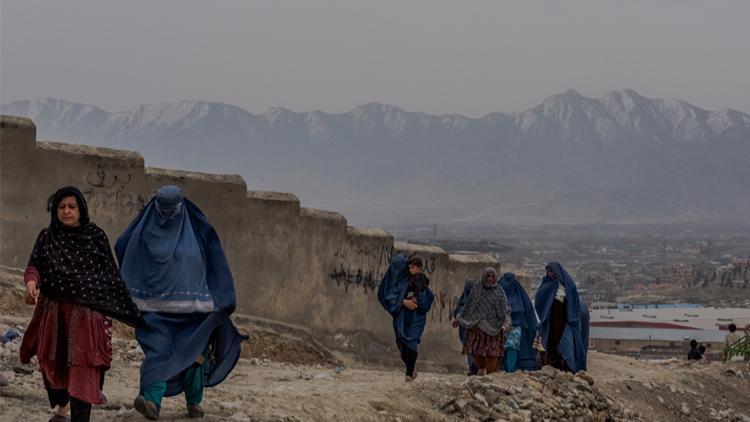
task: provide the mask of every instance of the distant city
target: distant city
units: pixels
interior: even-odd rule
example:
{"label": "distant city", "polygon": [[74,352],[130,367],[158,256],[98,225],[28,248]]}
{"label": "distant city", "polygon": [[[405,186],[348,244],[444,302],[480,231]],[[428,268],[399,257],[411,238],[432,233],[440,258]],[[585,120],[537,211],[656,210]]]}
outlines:
{"label": "distant city", "polygon": [[438,245],[450,253],[486,253],[498,259],[503,270],[519,271],[532,279],[532,289],[539,282],[548,261],[562,262],[577,281],[580,292],[590,306],[610,302],[641,304],[655,303],[696,303],[708,306],[735,306],[750,307],[750,232],[729,228],[648,227],[606,226],[596,227],[570,226],[520,227],[444,227],[435,224],[413,227],[390,227],[394,235],[415,243],[426,243]]}

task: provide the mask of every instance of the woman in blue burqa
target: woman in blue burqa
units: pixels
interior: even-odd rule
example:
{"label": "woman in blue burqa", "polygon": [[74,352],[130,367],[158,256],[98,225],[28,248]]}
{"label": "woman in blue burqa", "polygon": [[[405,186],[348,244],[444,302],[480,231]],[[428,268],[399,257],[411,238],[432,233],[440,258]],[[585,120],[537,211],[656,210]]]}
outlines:
{"label": "woman in blue burqa", "polygon": [[428,287],[430,280],[422,271],[423,265],[421,258],[415,257],[408,260],[402,255],[398,255],[393,258],[389,268],[381,281],[378,291],[378,301],[392,317],[397,346],[400,352],[401,358],[405,365],[405,382],[411,382],[416,378],[417,374],[415,367],[418,354],[417,349],[426,325],[426,315],[431,308],[434,298],[433,292]]}
{"label": "woman in blue burqa", "polygon": [[141,368],[140,393],[133,406],[149,420],[158,420],[163,397],[185,393],[188,417],[203,417],[201,405],[204,387],[214,386],[222,382],[234,367],[240,355],[240,346],[243,339],[228,316],[235,310],[236,302],[233,279],[216,231],[196,205],[183,196],[181,189],[175,186],[163,186],[145,207],[116,242],[115,248],[123,277],[136,304],[143,314],[147,326],[135,330],[136,337],[145,355]]}
{"label": "woman in blue burqa", "polygon": [[589,313],[585,304],[580,300],[574,280],[558,262],[550,262],[546,268],[546,274],[535,295],[535,308],[539,317],[539,334],[541,338],[541,344],[545,351],[541,353],[541,360],[543,365],[550,365],[561,370],[566,370],[575,373],[586,369],[589,327]]}
{"label": "woman in blue burqa", "polygon": [[[461,295],[456,302],[453,312],[453,316],[454,320],[452,324],[454,328],[458,328],[458,334],[462,347],[465,343],[467,329],[459,324],[455,318],[462,313],[468,299],[468,297],[472,289],[477,283],[471,279],[466,279],[463,291]],[[468,371],[467,376],[472,376],[477,375],[479,368],[474,363],[470,354],[467,354],[467,363]]]}
{"label": "woman in blue burqa", "polygon": [[505,273],[500,280],[500,285],[505,292],[511,311],[512,328],[508,338],[513,340],[511,345],[506,341],[506,351],[504,363],[505,372],[513,372],[517,369],[530,371],[537,369],[536,350],[533,346],[537,333],[537,317],[532,303],[527,293],[516,277],[514,273]]}

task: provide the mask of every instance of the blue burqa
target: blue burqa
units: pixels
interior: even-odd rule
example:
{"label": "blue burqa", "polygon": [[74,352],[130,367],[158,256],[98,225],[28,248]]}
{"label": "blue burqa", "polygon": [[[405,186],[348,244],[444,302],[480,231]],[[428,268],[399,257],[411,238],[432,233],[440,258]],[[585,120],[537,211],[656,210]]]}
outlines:
{"label": "blue burqa", "polygon": [[[467,279],[462,293],[455,305],[453,312],[453,318],[455,319],[463,310],[466,304],[470,292],[476,283],[474,280]],[[462,345],[464,344],[466,336],[466,328],[459,324],[458,327],[458,331],[459,339]],[[470,354],[467,354],[467,364],[468,368],[471,373],[475,373],[479,370],[474,364]]]}
{"label": "blue burqa", "polygon": [[229,317],[237,307],[232,275],[216,232],[203,213],[174,186],[166,186],[159,189],[156,196],[146,206],[118,239],[114,247],[123,277],[137,305],[142,309],[146,326],[135,330],[136,337],[145,355],[141,368],[141,390],[159,382],[167,381],[166,396],[178,395],[183,391],[181,373],[195,363],[201,354],[206,356],[203,366],[203,384],[208,387],[220,384],[231,371],[239,358],[241,342],[245,339],[238,331]]}
{"label": "blue burqa", "polygon": [[538,369],[536,359],[536,350],[533,346],[537,331],[537,318],[531,301],[525,290],[518,281],[514,273],[505,273],[500,280],[500,285],[505,291],[511,311],[512,326],[521,328],[521,334],[517,358],[517,368],[528,371]]}
{"label": "blue burqa", "polygon": [[589,328],[589,313],[585,304],[580,300],[574,280],[558,262],[550,262],[547,267],[554,275],[555,279],[545,276],[535,295],[535,308],[539,317],[539,332],[543,347],[547,349],[550,331],[550,317],[553,303],[559,284],[565,288],[566,315],[567,321],[557,349],[567,365],[574,373],[586,369]]}
{"label": "blue burqa", "polygon": [[[466,304],[468,297],[469,293],[476,283],[472,280],[466,280],[464,288],[461,295],[458,299],[455,305],[453,312],[453,318],[455,319],[463,310]],[[459,330],[459,339],[463,345],[466,334],[466,328],[459,324],[458,328]]]}
{"label": "blue burqa", "polygon": [[426,287],[415,295],[418,306],[415,310],[410,310],[403,306],[402,302],[405,298],[410,277],[405,256],[397,255],[393,259],[379,286],[378,293],[378,299],[383,308],[393,317],[393,326],[397,344],[400,349],[402,344],[416,351],[426,324],[426,315],[431,308],[434,298],[432,291]]}

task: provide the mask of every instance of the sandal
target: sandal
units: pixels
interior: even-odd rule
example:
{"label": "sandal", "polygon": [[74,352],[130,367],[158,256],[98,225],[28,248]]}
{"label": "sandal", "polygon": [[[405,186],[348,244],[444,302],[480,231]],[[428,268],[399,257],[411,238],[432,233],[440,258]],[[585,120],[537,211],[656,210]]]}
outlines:
{"label": "sandal", "polygon": [[140,413],[147,419],[152,420],[159,420],[159,408],[155,403],[151,401],[147,401],[141,394],[134,401],[134,408]]}
{"label": "sandal", "polygon": [[201,406],[198,404],[190,405],[192,404],[187,404],[187,410],[189,419],[190,418],[200,418],[204,417],[204,412]]}

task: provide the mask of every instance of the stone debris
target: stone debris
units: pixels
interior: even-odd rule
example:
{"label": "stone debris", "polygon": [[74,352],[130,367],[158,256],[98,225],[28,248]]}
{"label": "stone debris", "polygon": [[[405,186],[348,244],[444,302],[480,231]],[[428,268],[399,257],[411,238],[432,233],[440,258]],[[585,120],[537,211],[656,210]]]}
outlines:
{"label": "stone debris", "polygon": [[681,408],[682,413],[685,415],[689,415],[691,414],[689,406],[688,407],[687,403],[683,402]]}
{"label": "stone debris", "polygon": [[744,377],[742,370],[732,367],[728,367],[725,372],[729,374],[737,377],[742,378]]}
{"label": "stone debris", "polygon": [[[568,421],[572,422],[605,421],[663,421],[667,422],[712,421],[750,422],[750,406],[747,399],[750,388],[750,362],[688,362],[682,358],[663,361],[640,361],[592,352],[588,372],[575,375],[548,368],[535,372],[498,373],[485,377],[465,377],[421,361],[419,382],[405,385],[400,361],[354,361],[345,368],[337,357],[328,357],[323,347],[307,345],[310,336],[288,331],[281,323],[271,326],[245,317],[241,330],[255,334],[254,341],[248,342],[236,369],[219,388],[207,390],[207,420],[255,421],[260,422],[324,420],[403,421]],[[49,413],[36,358],[28,365],[20,365],[18,352],[22,339],[9,329],[15,328],[22,336],[33,309],[24,305],[21,297],[14,304],[20,310],[0,314],[0,335],[8,333],[5,343],[0,342],[0,371],[10,383],[0,391],[0,420],[48,420]],[[138,369],[143,359],[143,353],[130,330],[119,329],[116,322],[113,337],[113,365],[105,386],[110,397],[108,404],[94,407],[95,420],[127,421],[140,419],[130,404],[138,385]],[[359,332],[337,339],[347,341],[351,349],[369,356],[391,355],[390,348],[369,340],[370,334]],[[168,400],[164,420],[184,415],[184,401]],[[0,286],[0,299],[9,293]],[[332,339],[325,347],[338,346]]]}
{"label": "stone debris", "polygon": [[331,376],[327,373],[324,372],[315,374],[314,375],[309,373],[302,372],[301,374],[300,372],[299,378],[306,380],[326,380],[331,379]]}
{"label": "stone debris", "polygon": [[29,365],[24,365],[18,364],[20,365],[13,365],[12,370],[16,373],[22,375],[32,375],[34,372],[34,368]]}
{"label": "stone debris", "polygon": [[234,414],[228,419],[235,421],[247,422],[251,422],[251,418],[244,413],[243,412],[239,412]]}
{"label": "stone debris", "polygon": [[123,405],[121,405],[116,414],[118,416],[123,416],[133,414],[135,413],[135,409],[131,408],[128,408]]}
{"label": "stone debris", "polygon": [[452,390],[447,398],[438,405],[439,410],[445,414],[462,419],[482,421],[533,421],[556,420],[585,421],[637,421],[642,420],[638,413],[626,408],[603,393],[593,385],[594,381],[588,374],[575,375],[546,366],[542,370],[534,372],[498,373],[483,377],[472,377]]}
{"label": "stone debris", "polygon": [[323,380],[330,379],[330,375],[324,372],[323,373],[319,373],[313,376],[313,379],[319,380]]}
{"label": "stone debris", "polygon": [[223,409],[228,410],[238,410],[243,409],[246,405],[247,404],[240,401],[233,401],[229,402],[221,401],[223,402],[219,402],[219,406]]}

